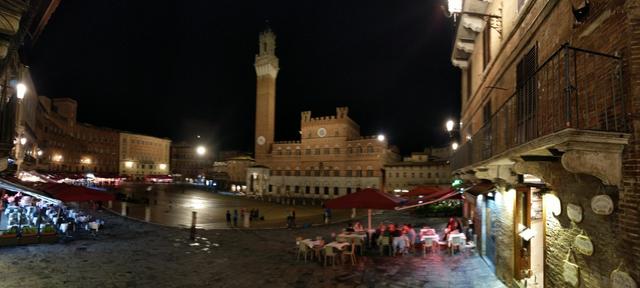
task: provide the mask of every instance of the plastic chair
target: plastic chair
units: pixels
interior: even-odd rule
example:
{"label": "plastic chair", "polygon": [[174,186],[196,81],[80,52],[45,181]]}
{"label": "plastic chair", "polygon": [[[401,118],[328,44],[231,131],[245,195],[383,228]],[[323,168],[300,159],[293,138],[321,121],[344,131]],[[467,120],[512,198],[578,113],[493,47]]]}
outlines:
{"label": "plastic chair", "polygon": [[337,254],[334,252],[333,247],[329,246],[325,246],[324,249],[324,266],[328,265],[327,264],[327,258],[330,257],[331,257],[332,261],[332,266],[336,265],[335,264],[335,258]]}
{"label": "plastic chair", "polygon": [[379,248],[380,250],[380,255],[383,255],[384,248],[385,246],[388,247],[388,250],[391,255],[391,250],[390,237],[389,237],[384,236],[380,238]]}
{"label": "plastic chair", "polygon": [[431,253],[433,250],[433,245],[434,243],[432,238],[425,238],[423,241],[422,247],[423,249],[423,254],[426,254],[426,252],[427,249],[428,247]]}
{"label": "plastic chair", "polygon": [[[355,241],[356,243],[355,239],[353,240],[351,244],[349,250],[342,252],[342,256],[347,256],[351,258],[351,262],[353,266],[354,265],[356,264],[355,247],[356,249]],[[355,238],[358,239],[360,238]]]}
{"label": "plastic chair", "polygon": [[456,250],[456,248],[459,252],[460,250],[461,245],[464,245],[464,242],[461,237],[456,235],[457,236],[449,236],[451,237],[450,242],[451,243],[449,248],[450,250],[451,255],[453,255],[454,250]]}
{"label": "plastic chair", "polygon": [[298,248],[297,261],[299,261],[300,256],[303,255],[305,263],[307,262],[307,258],[310,250],[308,246],[304,243],[300,242],[298,245],[299,249]]}
{"label": "plastic chair", "polygon": [[364,244],[362,239],[360,238],[353,238],[353,239],[352,245],[357,247],[355,248],[359,248],[360,252],[360,255],[363,256],[364,248]]}

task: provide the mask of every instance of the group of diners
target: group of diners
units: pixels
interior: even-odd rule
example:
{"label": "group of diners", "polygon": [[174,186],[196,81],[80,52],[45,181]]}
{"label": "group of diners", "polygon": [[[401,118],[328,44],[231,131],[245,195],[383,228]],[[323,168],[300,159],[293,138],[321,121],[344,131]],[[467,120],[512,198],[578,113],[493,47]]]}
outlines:
{"label": "group of diners", "polygon": [[0,222],[5,224],[0,230],[22,232],[35,230],[38,232],[49,229],[51,232],[56,231],[66,235],[70,232],[78,231],[80,229],[88,231],[97,232],[104,225],[104,221],[94,218],[85,212],[65,205],[61,203],[57,204],[48,203],[37,198],[23,194],[19,192],[12,195],[8,193],[4,193],[0,207],[0,210],[6,218]]}

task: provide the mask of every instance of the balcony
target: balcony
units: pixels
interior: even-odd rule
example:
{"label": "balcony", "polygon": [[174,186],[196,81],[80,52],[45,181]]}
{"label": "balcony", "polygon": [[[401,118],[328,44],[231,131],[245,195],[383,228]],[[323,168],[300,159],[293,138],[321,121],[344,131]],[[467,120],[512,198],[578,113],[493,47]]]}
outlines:
{"label": "balcony", "polygon": [[[491,110],[485,109],[485,124],[468,139],[452,157],[452,169],[459,174],[465,171],[479,171],[493,165],[509,164],[528,159],[558,159],[563,161],[562,156],[569,150],[578,149],[602,152],[620,153],[628,139],[625,107],[626,95],[623,83],[622,62],[621,57],[576,48],[564,45],[539,66],[526,78],[518,84],[516,90],[496,109]],[[499,99],[505,91],[492,89],[491,99]],[[619,175],[608,180],[616,182]]]}

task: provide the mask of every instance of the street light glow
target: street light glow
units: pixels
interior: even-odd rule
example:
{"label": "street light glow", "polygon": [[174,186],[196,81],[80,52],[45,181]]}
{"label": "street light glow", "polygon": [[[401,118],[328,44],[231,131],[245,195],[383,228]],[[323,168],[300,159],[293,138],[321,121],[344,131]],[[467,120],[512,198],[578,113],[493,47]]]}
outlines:
{"label": "street light glow", "polygon": [[27,138],[23,137],[20,138],[20,143],[21,145],[25,145],[27,142]]}
{"label": "street light glow", "polygon": [[41,150],[39,150],[35,153],[39,156],[42,156],[43,155],[43,151]]}
{"label": "street light glow", "polygon": [[16,86],[17,95],[16,95],[19,100],[23,99],[26,93],[27,89],[26,85],[22,83],[18,83]]}
{"label": "street light glow", "polygon": [[53,160],[56,162],[61,162],[63,158],[62,156],[63,155],[57,154],[53,156]]}
{"label": "street light glow", "polygon": [[167,165],[165,164],[159,164],[159,168],[162,170],[165,170],[167,167]]}
{"label": "street light glow", "polygon": [[446,123],[446,129],[449,133],[450,132],[453,130],[454,125],[454,121],[452,120],[448,120]]}
{"label": "street light glow", "polygon": [[453,142],[455,143],[452,143],[452,148],[454,151],[458,149],[458,145],[459,146],[457,142]]}
{"label": "street light glow", "polygon": [[458,13],[462,12],[462,0],[448,0],[448,9],[450,14]]}
{"label": "street light glow", "polygon": [[196,149],[196,153],[201,156],[206,154],[206,148],[203,146],[198,146]]}
{"label": "street light glow", "polygon": [[385,140],[386,139],[385,136],[386,135],[380,134],[377,136],[377,140],[381,142]]}

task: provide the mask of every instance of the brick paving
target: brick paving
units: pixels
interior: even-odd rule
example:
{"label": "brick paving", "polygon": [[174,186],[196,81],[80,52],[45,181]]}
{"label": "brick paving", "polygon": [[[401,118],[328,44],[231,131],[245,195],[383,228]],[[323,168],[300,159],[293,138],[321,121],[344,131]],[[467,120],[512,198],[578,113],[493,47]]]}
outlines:
{"label": "brick paving", "polygon": [[[270,230],[200,230],[196,242],[188,241],[188,230],[165,227],[135,221],[112,215],[103,214],[98,216],[106,220],[107,226],[95,239],[87,235],[66,243],[5,248],[0,248],[0,287],[487,287],[505,287],[496,278],[480,258],[469,253],[462,253],[452,256],[442,251],[426,254],[418,253],[397,257],[379,256],[376,251],[359,258],[355,266],[348,264],[325,267],[314,261],[296,261],[295,236],[307,237],[324,236],[326,240],[331,233],[339,231],[343,224],[336,224],[297,230],[274,229]],[[374,216],[374,224],[384,220],[393,220],[399,223],[413,223],[424,222],[436,226],[446,220],[442,219],[419,220],[400,213],[388,213]]]}

